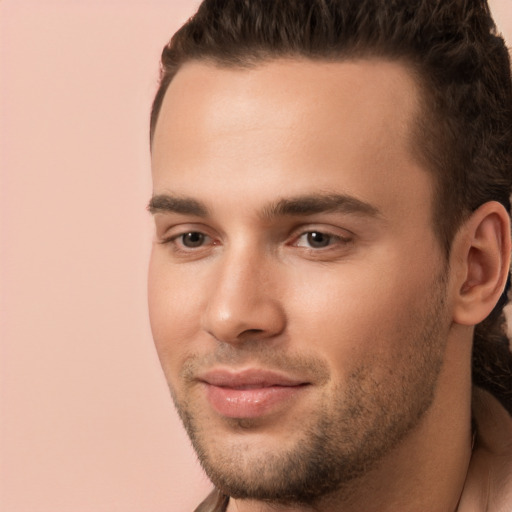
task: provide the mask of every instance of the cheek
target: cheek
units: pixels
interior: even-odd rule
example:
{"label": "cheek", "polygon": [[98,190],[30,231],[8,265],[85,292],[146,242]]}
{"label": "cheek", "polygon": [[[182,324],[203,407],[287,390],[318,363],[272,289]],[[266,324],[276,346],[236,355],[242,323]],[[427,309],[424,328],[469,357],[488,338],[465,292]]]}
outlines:
{"label": "cheek", "polygon": [[294,311],[290,311],[290,337],[294,340],[301,340],[303,350],[311,350],[328,361],[334,374],[343,379],[372,359],[387,367],[402,356],[412,344],[431,292],[433,273],[422,269],[408,267],[405,272],[402,265],[380,264],[373,262],[367,265],[348,265],[335,267],[327,272],[325,268],[310,272],[295,281],[297,285],[295,292]]}
{"label": "cheek", "polygon": [[200,322],[201,300],[202,293],[197,288],[199,280],[195,280],[189,273],[180,272],[180,266],[170,265],[164,255],[160,254],[161,251],[157,248],[152,251],[148,275],[148,305],[150,322],[154,343],[164,371],[168,377],[176,373],[182,362],[188,355],[192,347],[190,342],[198,333]]}

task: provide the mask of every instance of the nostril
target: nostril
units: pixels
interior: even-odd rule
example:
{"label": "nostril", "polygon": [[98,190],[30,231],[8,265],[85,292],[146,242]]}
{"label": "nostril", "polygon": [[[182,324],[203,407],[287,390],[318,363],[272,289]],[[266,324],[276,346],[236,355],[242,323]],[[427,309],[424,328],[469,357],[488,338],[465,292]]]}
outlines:
{"label": "nostril", "polygon": [[256,335],[260,334],[264,332],[262,329],[247,329],[241,333],[241,336],[249,335]]}

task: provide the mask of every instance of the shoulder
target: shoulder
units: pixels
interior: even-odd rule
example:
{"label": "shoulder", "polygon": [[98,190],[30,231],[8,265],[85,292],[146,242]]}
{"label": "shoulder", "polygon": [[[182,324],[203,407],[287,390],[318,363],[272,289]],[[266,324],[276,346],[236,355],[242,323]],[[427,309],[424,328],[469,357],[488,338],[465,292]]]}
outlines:
{"label": "shoulder", "polygon": [[213,489],[203,502],[201,502],[194,512],[225,512],[227,509],[229,498],[218,490],[217,489]]}
{"label": "shoulder", "polygon": [[512,418],[502,405],[489,393],[475,387],[473,395],[473,416],[476,428],[476,439],[466,482],[459,509],[460,512],[510,512],[512,508]]}

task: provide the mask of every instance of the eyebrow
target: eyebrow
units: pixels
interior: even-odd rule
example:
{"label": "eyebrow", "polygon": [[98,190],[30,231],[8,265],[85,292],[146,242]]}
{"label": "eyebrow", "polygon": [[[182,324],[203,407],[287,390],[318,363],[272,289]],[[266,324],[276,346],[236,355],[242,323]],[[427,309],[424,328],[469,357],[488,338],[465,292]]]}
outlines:
{"label": "eyebrow", "polygon": [[378,208],[368,203],[351,196],[343,194],[313,194],[281,199],[263,209],[263,217],[269,219],[281,216],[307,216],[322,213],[338,213],[355,214],[373,217],[382,217],[381,213]]}
{"label": "eyebrow", "polygon": [[152,197],[147,205],[147,209],[151,214],[162,213],[174,213],[204,217],[208,216],[208,208],[202,203],[192,198],[176,196],[165,194],[160,194]]}
{"label": "eyebrow", "polygon": [[[379,209],[371,204],[345,194],[320,194],[314,194],[280,199],[263,208],[261,216],[268,221],[277,217],[292,216],[307,216],[322,213],[341,213],[362,215],[372,217],[381,217],[382,215]],[[177,196],[166,194],[159,194],[152,197],[148,204],[147,209],[151,214],[162,213],[174,213],[204,217],[209,216],[209,210],[205,204],[193,198]]]}

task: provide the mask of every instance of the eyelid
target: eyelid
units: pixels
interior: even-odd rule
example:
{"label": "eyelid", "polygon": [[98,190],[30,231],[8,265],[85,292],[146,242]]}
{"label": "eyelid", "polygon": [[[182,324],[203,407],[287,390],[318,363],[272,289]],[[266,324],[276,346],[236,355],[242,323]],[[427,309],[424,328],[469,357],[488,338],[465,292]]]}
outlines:
{"label": "eyelid", "polygon": [[305,235],[312,233],[319,233],[347,242],[352,240],[355,238],[355,234],[347,229],[338,227],[321,225],[309,225],[305,226],[301,226],[295,229],[289,238],[296,240]]}
{"label": "eyelid", "polygon": [[[297,237],[294,245],[297,247],[301,247],[308,248],[314,250],[318,250],[327,249],[331,247],[336,244],[336,242],[340,243],[345,244],[351,241],[349,238],[320,231],[314,230],[316,231],[309,231],[305,232]],[[307,241],[304,245],[300,245],[301,239],[310,235],[314,233],[323,235],[329,239],[329,243],[325,246],[321,247],[315,247],[310,244],[308,245]]]}
{"label": "eyelid", "polygon": [[[322,262],[336,261],[341,258],[345,258],[354,252],[356,235],[352,232],[344,228],[338,226],[322,225],[313,225],[301,226],[297,229],[292,234],[287,245],[296,252],[298,256],[314,261],[324,261]],[[328,245],[316,247],[308,242],[300,245],[301,238],[313,232],[320,233],[330,237]]]}
{"label": "eyelid", "polygon": [[[184,236],[191,233],[200,234],[204,236],[206,240],[207,239],[213,240],[213,238],[209,235],[203,232],[196,230],[185,230],[185,231],[162,238],[159,242],[160,243],[164,244],[174,242],[178,240]],[[195,248],[186,248],[189,249],[193,250]]]}
{"label": "eyelid", "polygon": [[[218,245],[218,238],[212,230],[212,229],[203,224],[193,223],[180,223],[175,225],[165,226],[167,228],[160,230],[164,232],[160,235],[157,228],[157,241],[159,244],[169,246],[172,251],[175,255],[190,255],[197,254],[210,248],[215,245]],[[205,243],[196,247],[188,247],[181,242],[180,243],[180,238],[189,233],[199,233],[205,237]]]}
{"label": "eyelid", "polygon": [[170,220],[166,222],[155,223],[157,238],[161,240],[168,240],[174,237],[178,237],[184,234],[194,232],[200,233],[213,237],[212,229],[208,226],[199,222],[184,222],[180,221],[176,222],[171,222]]}
{"label": "eyelid", "polygon": [[[352,244],[356,235],[348,229],[330,225],[313,223],[296,225],[285,239],[280,239],[287,247],[294,247],[304,253],[311,253],[311,255],[320,257],[320,253],[334,253],[347,250]],[[184,222],[169,225],[157,226],[157,238],[156,242],[162,245],[168,245],[171,251],[178,256],[190,256],[203,254],[222,243],[222,236],[214,229],[202,223]],[[323,247],[308,246],[307,244],[299,245],[301,238],[314,232],[323,234],[332,239],[329,244]],[[179,239],[188,233],[199,233],[205,236],[205,242],[197,247],[188,247]],[[274,243],[279,241],[274,238]]]}

